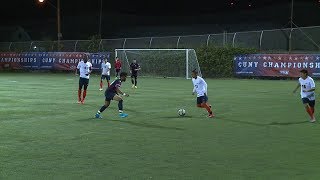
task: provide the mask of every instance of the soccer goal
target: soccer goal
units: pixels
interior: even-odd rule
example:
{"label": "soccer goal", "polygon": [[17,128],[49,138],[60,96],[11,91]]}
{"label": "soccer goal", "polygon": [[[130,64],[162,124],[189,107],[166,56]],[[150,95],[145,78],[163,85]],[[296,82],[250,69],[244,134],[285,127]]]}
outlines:
{"label": "soccer goal", "polygon": [[199,71],[199,76],[202,76],[195,49],[115,49],[115,56],[121,59],[122,63],[123,71],[129,72],[129,67],[133,60],[137,60],[137,63],[141,66],[141,70],[138,74],[142,76],[157,77],[184,77],[190,80],[191,76],[191,71],[195,69]]}

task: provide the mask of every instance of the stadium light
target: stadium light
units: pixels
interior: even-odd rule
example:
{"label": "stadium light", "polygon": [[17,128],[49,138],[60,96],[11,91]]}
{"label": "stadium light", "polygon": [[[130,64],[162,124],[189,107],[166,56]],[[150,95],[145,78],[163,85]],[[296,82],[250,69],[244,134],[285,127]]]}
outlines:
{"label": "stadium light", "polygon": [[57,0],[57,6],[56,6],[53,4],[48,0],[38,0],[39,3],[44,3],[46,2],[57,10],[57,39],[58,47],[58,51],[60,51],[60,41],[62,37],[61,28],[61,21],[60,14],[61,16],[60,9],[60,0]]}

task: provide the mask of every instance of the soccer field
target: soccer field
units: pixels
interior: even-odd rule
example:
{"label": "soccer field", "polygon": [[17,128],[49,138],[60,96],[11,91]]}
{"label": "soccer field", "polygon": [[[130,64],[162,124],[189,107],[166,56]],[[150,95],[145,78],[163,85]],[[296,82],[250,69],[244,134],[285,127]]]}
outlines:
{"label": "soccer field", "polygon": [[[280,179],[320,179],[320,173],[320,128],[318,123],[308,123],[309,118],[302,105],[299,94],[291,94],[298,81],[271,80],[207,79],[209,100],[217,117],[209,120],[204,109],[195,108],[196,97],[191,95],[193,86],[191,80],[179,79],[157,79],[145,78],[139,79],[138,89],[132,91],[130,79],[123,83],[123,91],[131,95],[123,100],[125,112],[129,114],[129,118],[118,118],[117,102],[112,102],[110,107],[102,113],[103,119],[93,119],[94,115],[104,102],[104,93],[99,91],[99,76],[91,76],[85,105],[77,104],[78,77],[71,74],[23,73],[0,73],[0,179],[166,179],[224,179]],[[186,109],[186,117],[178,117],[177,111],[180,107]]]}

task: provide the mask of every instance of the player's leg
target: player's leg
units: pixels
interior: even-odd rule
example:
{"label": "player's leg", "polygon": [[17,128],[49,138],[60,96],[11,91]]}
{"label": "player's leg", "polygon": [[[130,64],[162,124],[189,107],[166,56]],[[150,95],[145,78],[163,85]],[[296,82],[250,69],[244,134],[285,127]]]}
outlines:
{"label": "player's leg", "polygon": [[123,118],[128,116],[128,114],[123,113],[123,100],[120,96],[116,95],[113,97],[113,100],[118,101],[119,116]]}
{"label": "player's leg", "polygon": [[83,97],[81,101],[81,102],[83,105],[87,94],[87,90],[89,83],[89,79],[83,78],[84,80],[84,86]]}
{"label": "player's leg", "polygon": [[213,116],[214,118],[214,115],[212,111],[210,106],[208,105],[207,100],[208,102],[208,98],[205,94],[204,96],[199,97],[201,98],[201,107],[206,109],[209,114],[208,117],[212,118]]}
{"label": "player's leg", "polygon": [[131,74],[131,79],[132,87],[133,89],[135,85],[134,84],[134,76],[135,75]]}
{"label": "player's leg", "polygon": [[315,122],[316,120],[314,113],[314,108],[315,110],[314,106],[315,108],[315,100],[309,100],[309,103],[308,104],[311,110],[312,116],[311,120],[309,121],[311,122]]}
{"label": "player's leg", "polygon": [[110,75],[108,75],[106,76],[108,87],[110,86],[110,79],[111,79]]}
{"label": "player's leg", "polygon": [[95,116],[97,118],[102,118],[100,114],[110,105],[111,101],[115,95],[114,93],[106,93],[105,96],[105,103],[98,111]]}
{"label": "player's leg", "polygon": [[137,88],[137,74],[134,75],[135,83],[135,88]]}
{"label": "player's leg", "polygon": [[84,86],[83,81],[82,79],[84,78],[79,78],[79,82],[78,95],[78,103],[80,104],[82,99],[81,95],[82,93],[82,87]]}
{"label": "player's leg", "polygon": [[116,75],[115,75],[117,79],[120,71],[120,69],[116,69],[115,72],[116,70]]}
{"label": "player's leg", "polygon": [[302,101],[306,111],[310,117],[310,119],[313,119],[313,115],[311,107],[309,106],[309,102],[310,102],[308,98],[302,98]]}
{"label": "player's leg", "polygon": [[101,115],[102,112],[108,108],[111,102],[111,100],[107,100],[107,99],[106,97],[105,103],[98,111],[95,116],[97,118],[102,118]]}
{"label": "player's leg", "polygon": [[103,83],[104,75],[101,75],[100,83],[100,87],[99,90],[102,91],[103,89]]}

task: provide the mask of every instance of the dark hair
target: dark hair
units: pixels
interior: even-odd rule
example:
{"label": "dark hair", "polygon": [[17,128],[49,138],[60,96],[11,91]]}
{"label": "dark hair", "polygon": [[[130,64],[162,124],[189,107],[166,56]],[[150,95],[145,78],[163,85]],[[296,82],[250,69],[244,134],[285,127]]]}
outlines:
{"label": "dark hair", "polygon": [[195,69],[191,71],[194,72],[192,73],[198,74],[198,71]]}
{"label": "dark hair", "polygon": [[308,71],[306,69],[302,69],[301,71],[300,69],[300,72],[305,74],[308,75]]}
{"label": "dark hair", "polygon": [[126,77],[127,75],[127,73],[125,72],[121,72],[120,75],[120,77],[124,77],[122,76]]}

